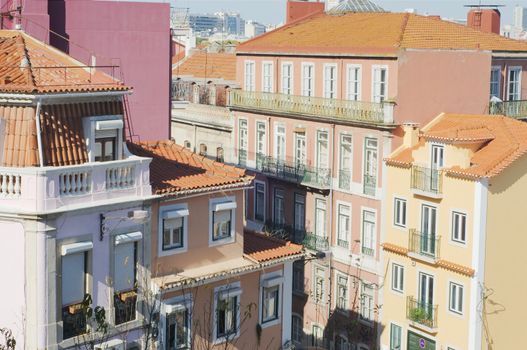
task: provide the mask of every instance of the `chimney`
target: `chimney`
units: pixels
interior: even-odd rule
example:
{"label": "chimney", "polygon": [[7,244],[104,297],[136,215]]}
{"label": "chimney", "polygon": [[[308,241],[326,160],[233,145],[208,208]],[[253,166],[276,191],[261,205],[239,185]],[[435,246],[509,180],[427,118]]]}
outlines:
{"label": "chimney", "polygon": [[500,27],[501,15],[499,10],[495,8],[481,8],[477,7],[470,10],[467,15],[467,26],[480,31],[490,33],[500,34]]}
{"label": "chimney", "polygon": [[409,148],[412,147],[418,143],[419,139],[419,135],[420,131],[418,123],[407,122],[402,125],[404,133],[403,140],[403,144],[405,148]]}
{"label": "chimney", "polygon": [[286,6],[286,24],[309,16],[318,13],[324,12],[325,8],[325,3],[317,1],[299,0],[288,0]]}

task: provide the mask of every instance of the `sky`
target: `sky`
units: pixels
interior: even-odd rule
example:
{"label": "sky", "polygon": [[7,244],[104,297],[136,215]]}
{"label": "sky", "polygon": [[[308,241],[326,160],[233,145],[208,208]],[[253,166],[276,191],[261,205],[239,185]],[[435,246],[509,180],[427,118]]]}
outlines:
{"label": "sky", "polygon": [[[173,6],[180,8],[189,8],[191,13],[213,13],[219,11],[235,11],[240,13],[245,20],[251,19],[266,24],[277,24],[283,22],[285,17],[285,6],[286,0],[172,0]],[[500,9],[502,16],[502,24],[508,24],[512,23],[512,14],[513,8],[517,5],[527,7],[527,0],[414,0],[373,0],[386,10],[397,12],[403,11],[408,8],[414,8],[421,14],[430,14],[457,19],[465,19],[467,10],[463,5],[468,4],[495,4],[506,5]]]}

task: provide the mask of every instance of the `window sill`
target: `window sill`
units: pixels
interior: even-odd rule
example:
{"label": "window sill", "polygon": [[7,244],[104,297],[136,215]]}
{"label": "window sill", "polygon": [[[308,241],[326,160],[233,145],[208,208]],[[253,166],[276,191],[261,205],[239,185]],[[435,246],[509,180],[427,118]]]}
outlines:
{"label": "window sill", "polygon": [[168,249],[169,250],[158,250],[158,257],[161,257],[174,255],[178,254],[185,253],[188,251],[188,247],[184,246],[184,247]]}
{"label": "window sill", "polygon": [[281,324],[281,319],[279,318],[275,319],[262,322],[260,324],[262,328],[266,328],[274,326]]}
{"label": "window sill", "polygon": [[219,246],[229,244],[235,243],[235,239],[234,236],[230,236],[232,237],[228,237],[216,240],[210,240],[209,243],[209,247]]}
{"label": "window sill", "polygon": [[240,335],[239,330],[237,333],[233,335],[229,335],[213,339],[213,345],[217,345],[226,343],[228,341],[230,342],[238,338]]}

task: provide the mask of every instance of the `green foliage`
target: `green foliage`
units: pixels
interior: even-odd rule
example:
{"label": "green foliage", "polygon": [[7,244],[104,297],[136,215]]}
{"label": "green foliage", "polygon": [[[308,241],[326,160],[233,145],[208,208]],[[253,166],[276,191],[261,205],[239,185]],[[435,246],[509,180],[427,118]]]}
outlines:
{"label": "green foliage", "polygon": [[0,350],[14,350],[16,346],[16,341],[13,335],[11,330],[7,328],[0,328],[0,333],[4,338],[4,342],[0,341]]}
{"label": "green foliage", "polygon": [[415,322],[420,322],[427,319],[428,318],[428,314],[424,308],[418,307],[410,310],[410,319]]}

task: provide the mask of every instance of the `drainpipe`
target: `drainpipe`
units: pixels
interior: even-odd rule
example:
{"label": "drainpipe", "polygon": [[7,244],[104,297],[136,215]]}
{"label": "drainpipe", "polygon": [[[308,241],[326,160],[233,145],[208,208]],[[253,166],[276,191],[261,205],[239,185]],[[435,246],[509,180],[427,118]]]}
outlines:
{"label": "drainpipe", "polygon": [[196,153],[197,147],[196,149],[197,135],[197,126],[198,125],[194,124],[194,140],[193,144],[194,144],[193,148],[193,152]]}
{"label": "drainpipe", "polygon": [[39,99],[37,103],[35,119],[36,119],[37,139],[39,158],[39,163],[40,167],[44,167],[43,156],[42,142],[41,131],[40,115],[41,107],[41,99]]}
{"label": "drainpipe", "polygon": [[[330,149],[332,153],[330,159],[330,169],[331,173],[330,178],[331,184],[329,192],[329,226],[328,245],[331,246],[331,239],[335,237],[333,237],[333,207],[333,176],[335,152],[335,124],[331,124],[331,145]],[[333,292],[332,283],[332,269],[333,271],[331,252],[328,257],[329,259],[329,281],[328,286],[329,290],[328,295],[327,321],[329,322],[331,315],[332,297],[333,299],[332,290]]]}

